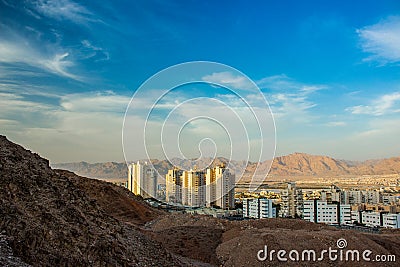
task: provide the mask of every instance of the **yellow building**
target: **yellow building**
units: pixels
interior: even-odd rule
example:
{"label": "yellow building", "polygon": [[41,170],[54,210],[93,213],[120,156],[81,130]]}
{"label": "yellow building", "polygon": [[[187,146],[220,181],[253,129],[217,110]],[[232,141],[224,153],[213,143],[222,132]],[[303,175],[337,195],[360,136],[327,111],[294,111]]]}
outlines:
{"label": "yellow building", "polygon": [[182,203],[182,189],[181,191],[182,185],[182,177],[183,171],[178,168],[173,168],[175,169],[168,170],[168,172],[166,175],[166,201],[170,203]]}
{"label": "yellow building", "polygon": [[128,189],[137,195],[140,195],[145,198],[152,197],[156,198],[157,184],[157,176],[155,170],[146,161],[143,165],[138,161],[137,163],[133,163],[129,165],[128,170]]}
{"label": "yellow building", "polygon": [[206,178],[206,202],[207,206],[217,206],[223,209],[229,209],[234,208],[234,195],[235,175],[230,172],[224,165],[219,165],[215,167],[207,169]]}

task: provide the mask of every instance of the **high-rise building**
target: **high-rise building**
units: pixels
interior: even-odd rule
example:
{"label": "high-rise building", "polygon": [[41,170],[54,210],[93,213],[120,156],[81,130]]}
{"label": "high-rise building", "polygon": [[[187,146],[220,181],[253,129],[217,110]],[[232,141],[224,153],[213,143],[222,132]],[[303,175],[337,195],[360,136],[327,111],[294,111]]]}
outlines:
{"label": "high-rise building", "polygon": [[234,208],[234,193],[235,175],[228,170],[223,164],[206,170],[196,170],[184,171],[177,168],[169,170],[166,176],[166,201],[170,203],[179,203],[184,205],[196,207],[209,206],[217,206],[223,209],[227,209]]}
{"label": "high-rise building", "polygon": [[128,170],[128,189],[137,195],[140,195],[145,198],[152,197],[156,197],[157,187],[157,176],[155,171],[146,161],[143,165],[138,161],[137,163],[133,163],[129,165]]}
{"label": "high-rise building", "polygon": [[244,198],[246,199],[243,199],[243,217],[246,218],[254,218],[258,219],[265,218],[275,218],[276,216],[276,210],[277,209],[272,206],[272,200],[264,198],[256,198],[252,199],[248,198]]}
{"label": "high-rise building", "polygon": [[206,172],[206,206],[217,206],[223,209],[229,209],[234,208],[234,193],[235,175],[226,169],[224,165],[220,165],[213,168],[208,168]]}
{"label": "high-rise building", "polygon": [[166,175],[166,201],[170,203],[182,203],[182,189],[181,191],[182,185],[182,177],[183,171],[178,168],[173,168],[175,169],[168,170],[168,172]]}
{"label": "high-rise building", "polygon": [[298,217],[302,217],[303,209],[303,197],[302,190],[297,188],[296,189],[296,184],[293,182],[289,182],[287,185],[287,189],[282,190],[281,193],[281,204],[279,214],[280,217],[289,217],[293,218]]}
{"label": "high-rise building", "polygon": [[206,186],[205,172],[197,170],[192,170],[188,171],[184,171],[182,175],[182,204],[185,205],[195,207],[200,207],[205,206],[205,184]]}

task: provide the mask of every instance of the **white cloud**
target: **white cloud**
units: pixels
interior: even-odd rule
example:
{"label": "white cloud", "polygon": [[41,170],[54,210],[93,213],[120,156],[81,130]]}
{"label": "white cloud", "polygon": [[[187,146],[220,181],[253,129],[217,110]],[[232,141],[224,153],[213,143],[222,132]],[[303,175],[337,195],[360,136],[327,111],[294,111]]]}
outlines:
{"label": "white cloud", "polygon": [[67,111],[80,112],[105,112],[120,113],[124,113],[128,104],[129,104],[130,98],[125,96],[118,95],[111,91],[107,91],[103,92],[95,92],[72,94],[66,95],[61,97],[60,104],[63,109]]}
{"label": "white cloud", "polygon": [[400,61],[400,16],[392,16],[373,25],[367,26],[363,28],[357,30],[358,35],[360,39],[362,48],[364,52],[372,54],[368,57],[364,59],[367,61],[377,61],[382,64],[393,63]]}
{"label": "white cloud", "polygon": [[299,92],[305,94],[310,94],[317,91],[321,90],[326,89],[326,85],[312,85],[299,82],[289,77],[285,74],[281,74],[279,75],[275,75],[263,78],[256,82],[259,87],[263,89],[267,89],[288,92]]}
{"label": "white cloud", "polygon": [[14,34],[11,39],[0,39],[0,63],[6,63],[17,64],[21,63],[61,76],[78,80],[82,79],[68,70],[75,64],[70,58],[70,54],[63,49],[55,46],[52,46],[49,50],[36,48],[26,39]]}
{"label": "white cloud", "polygon": [[[0,92],[0,108],[2,112],[2,117],[7,114],[14,113],[12,114],[18,113],[22,113],[41,112],[45,112],[51,109],[51,106],[44,104],[24,99],[24,97],[20,95],[13,93],[8,93]],[[8,118],[0,118],[3,119],[10,119]]]}
{"label": "white cloud", "polygon": [[110,58],[110,57],[109,53],[102,48],[97,46],[95,46],[88,40],[84,40],[80,43],[82,43],[83,47],[91,51],[91,53],[85,57],[87,58],[91,58],[96,57],[95,61],[100,61],[109,60]]}
{"label": "white cloud", "polygon": [[125,96],[117,95],[109,91],[78,94],[69,94],[60,97],[60,101],[53,104],[45,104],[37,100],[37,96],[30,99],[16,93],[0,93],[0,125],[3,133],[12,137],[15,141],[26,145],[54,162],[87,160],[98,161],[123,160],[121,141],[121,128],[125,109],[130,98]]}
{"label": "white cloud", "polygon": [[257,87],[252,83],[244,75],[238,76],[231,74],[233,73],[227,72],[217,72],[203,77],[202,76],[202,80],[209,82],[223,85],[227,87],[231,87],[234,89],[242,89],[240,90],[253,89]]}
{"label": "white cloud", "polygon": [[94,21],[93,17],[93,13],[91,12],[85,7],[73,1],[67,0],[38,0],[33,3],[33,7],[36,11],[42,15],[58,20],[68,20],[75,23],[80,24],[84,24],[90,21]]}
{"label": "white cloud", "polygon": [[326,126],[331,127],[339,127],[346,126],[347,124],[346,122],[342,121],[331,121],[333,122],[329,122],[325,124]]}
{"label": "white cloud", "polygon": [[372,101],[370,105],[360,105],[347,108],[346,110],[349,111],[354,114],[362,114],[378,116],[394,113],[399,113],[400,111],[400,92],[394,92],[394,93],[381,96],[379,99]]}
{"label": "white cloud", "polygon": [[287,122],[289,123],[298,122],[302,123],[310,121],[314,118],[308,111],[318,105],[311,100],[312,95],[316,92],[327,88],[326,86],[322,85],[306,84],[293,79],[284,74],[269,76],[257,81],[257,84],[262,88],[271,91],[267,93],[264,93],[268,102],[270,103],[271,107],[278,124]]}

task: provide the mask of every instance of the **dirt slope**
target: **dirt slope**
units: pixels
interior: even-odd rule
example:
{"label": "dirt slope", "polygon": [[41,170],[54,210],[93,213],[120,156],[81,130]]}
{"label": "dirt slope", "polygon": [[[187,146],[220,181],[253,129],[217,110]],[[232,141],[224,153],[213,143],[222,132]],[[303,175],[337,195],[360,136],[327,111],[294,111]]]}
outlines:
{"label": "dirt slope", "polygon": [[[88,186],[88,180],[81,180],[63,172],[56,172],[49,167],[48,161],[7,140],[4,136],[0,136],[0,233],[6,237],[14,255],[26,263],[35,266],[162,266],[174,266],[184,264],[161,246],[139,231],[136,226],[131,226],[112,216],[112,212],[105,208],[107,199],[111,199],[120,190],[105,184],[98,184],[97,181]],[[125,207],[119,217],[132,218],[139,223],[143,223],[153,217],[152,211],[148,213],[141,202],[134,198],[135,206],[129,209],[129,201],[123,193],[117,198],[125,200],[118,207]],[[94,190],[90,195],[84,190],[90,187]],[[106,192],[112,192],[100,202],[101,196],[107,196]]]}

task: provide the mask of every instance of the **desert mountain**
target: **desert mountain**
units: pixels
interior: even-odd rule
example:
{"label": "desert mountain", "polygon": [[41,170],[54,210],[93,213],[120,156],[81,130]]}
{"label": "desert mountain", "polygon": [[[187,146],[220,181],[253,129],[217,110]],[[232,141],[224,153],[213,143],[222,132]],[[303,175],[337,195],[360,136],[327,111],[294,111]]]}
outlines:
{"label": "desert mountain", "polygon": [[350,167],[345,161],[337,160],[327,156],[319,156],[311,155],[303,153],[296,153],[285,156],[276,157],[273,162],[270,173],[271,175],[280,176],[292,176],[301,175],[305,176],[324,175],[339,175],[348,174],[351,172]]}
{"label": "desert mountain", "polygon": [[[329,176],[352,175],[371,175],[394,174],[400,173],[400,157],[396,157],[378,160],[370,160],[362,162],[339,160],[326,156],[313,155],[302,153],[295,153],[285,156],[275,157],[268,175],[275,176]],[[127,178],[127,168],[125,163],[117,163],[113,162],[89,164],[91,163],[82,162],[78,163],[69,163],[53,164],[54,167],[70,170],[80,175],[89,177],[102,179],[107,178]],[[266,174],[272,161],[265,161],[257,164],[251,162],[231,160],[229,165],[237,174],[242,172],[245,168],[245,172],[244,181],[257,167]],[[168,169],[173,165],[165,160],[151,160],[154,166],[162,176],[166,174]],[[226,163],[230,161],[225,158],[218,158],[213,161],[209,158],[196,161],[196,165],[201,168],[206,167],[211,161],[215,164]],[[192,161],[174,158],[171,161],[176,165],[186,169],[190,169],[194,166]]]}

